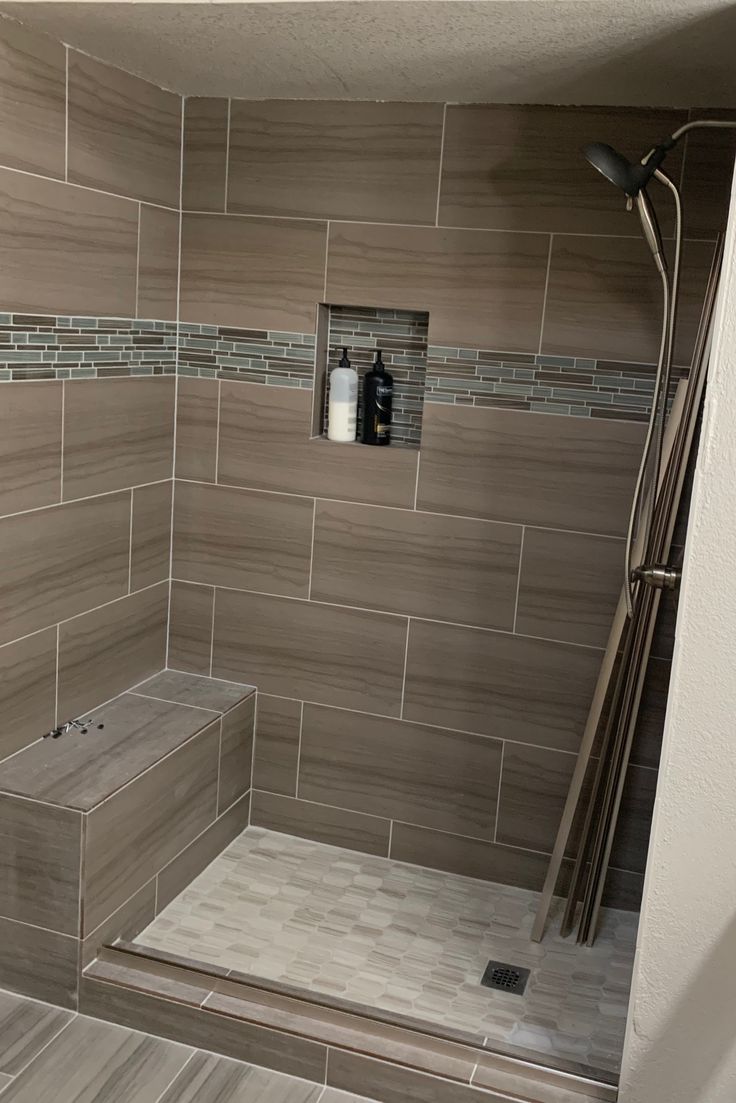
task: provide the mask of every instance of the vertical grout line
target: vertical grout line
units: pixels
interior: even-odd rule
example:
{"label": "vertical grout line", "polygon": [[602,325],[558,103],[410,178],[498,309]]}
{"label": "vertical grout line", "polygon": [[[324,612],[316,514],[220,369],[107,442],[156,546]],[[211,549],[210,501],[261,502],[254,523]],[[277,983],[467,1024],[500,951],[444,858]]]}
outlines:
{"label": "vertical grout line", "polygon": [[231,106],[232,100],[228,97],[227,106],[226,137],[225,168],[224,191],[224,205],[223,207],[224,213],[228,213],[229,168],[230,154],[231,115]]}
{"label": "vertical grout line", "polygon": [[417,466],[415,484],[413,506],[413,510],[416,511],[417,509],[419,478],[420,461],[421,451],[419,448],[417,451]]}
{"label": "vertical grout line", "polygon": [[299,735],[295,785],[295,798],[298,798],[299,794],[299,780],[301,760],[303,723],[304,715],[304,701],[300,701],[300,716]]}
{"label": "vertical grout line", "polygon": [[212,677],[213,664],[214,646],[215,618],[215,612],[217,588],[213,586],[212,589],[212,606],[211,629],[210,649],[209,672],[209,676]]}
{"label": "vertical grout line", "polygon": [[136,267],[135,298],[134,317],[138,319],[139,289],[140,263],[141,228],[142,214],[142,204],[139,200],[138,205],[137,243]]}
{"label": "vertical grout line", "polygon": [[128,594],[132,593],[132,558],[133,536],[134,497],[134,488],[130,489],[130,512],[129,535],[129,554],[128,577]]}
{"label": "vertical grout line", "polygon": [[56,658],[55,681],[55,694],[54,717],[54,727],[60,723],[58,714],[59,686],[59,671],[60,649],[60,624],[56,624]]}
{"label": "vertical grout line", "polygon": [[315,497],[313,501],[313,514],[311,539],[310,558],[308,584],[308,593],[307,598],[311,600],[312,586],[312,581],[314,554],[316,520],[317,498]]}
{"label": "vertical grout line", "polygon": [[447,109],[447,102],[443,106],[442,126],[438,176],[435,226],[439,226],[439,217],[441,194],[441,189],[443,166]]}
{"label": "vertical grout line", "polygon": [[87,813],[80,813],[80,851],[78,881],[79,892],[78,905],[78,934],[79,942],[78,951],[81,959],[84,934],[83,930],[84,918],[83,902],[84,898],[84,885],[83,885],[85,874],[84,858],[86,850],[87,820],[88,818]]}
{"label": "vertical grout line", "polygon": [[177,429],[179,394],[179,359],[180,337],[180,302],[182,255],[182,211],[184,148],[184,117],[185,101],[182,96],[181,105],[180,130],[180,171],[179,194],[179,221],[176,294],[176,342],[172,455],[172,468],[171,475],[172,485],[170,519],[169,576],[169,594],[166,637],[165,662],[168,668],[171,630],[174,519]]}
{"label": "vertical grout line", "polygon": [[513,621],[512,629],[512,633],[516,634],[516,629],[520,590],[520,586],[522,567],[525,530],[526,526],[522,526],[519,553],[516,590]]}
{"label": "vertical grout line", "polygon": [[493,842],[497,843],[497,837],[499,816],[501,800],[501,792],[504,760],[505,748],[505,740],[502,740],[501,751],[501,760],[499,766],[499,773],[497,793],[497,803],[495,819],[494,823]]}
{"label": "vertical grout line", "polygon": [[64,181],[68,183],[69,145],[69,56],[70,50],[69,46],[65,46],[65,128],[64,151]]}
{"label": "vertical grout line", "polygon": [[[259,698],[259,693],[257,688],[255,693],[254,708],[252,738],[251,766],[250,773],[250,781],[249,788],[251,792],[250,800],[252,805],[252,791],[254,787],[254,777],[256,750],[258,716]],[[250,807],[249,809],[249,822],[250,820]]]}
{"label": "vertical grout line", "polygon": [[59,502],[62,503],[64,495],[64,458],[65,436],[65,410],[66,388],[66,381],[61,380],[61,421],[60,444],[60,483]]}
{"label": "vertical grout line", "polygon": [[222,716],[220,716],[218,732],[218,758],[217,771],[216,794],[214,817],[213,822],[218,818],[220,794],[221,776],[222,750]]}
{"label": "vertical grout line", "polygon": [[[331,223],[328,218],[326,225],[325,250],[324,278],[323,293],[323,303],[327,302],[328,267],[330,229]],[[329,339],[330,335],[328,329],[328,351],[329,349]]]}
{"label": "vertical grout line", "polygon": [[218,484],[219,474],[219,460],[220,438],[221,402],[221,395],[222,379],[217,379],[217,408],[216,431],[215,471],[215,484]]}
{"label": "vertical grout line", "polygon": [[389,822],[389,833],[388,844],[387,857],[390,858],[391,856],[392,843],[394,822],[392,818]]}
{"label": "vertical grout line", "polygon": [[540,323],[540,336],[538,350],[538,354],[542,354],[544,327],[545,323],[547,300],[549,285],[554,234],[550,235],[544,291],[541,320]]}
{"label": "vertical grout line", "polygon": [[408,658],[411,617],[407,617],[407,622],[405,648],[402,679],[401,697],[399,718],[403,720],[404,712],[404,704]]}

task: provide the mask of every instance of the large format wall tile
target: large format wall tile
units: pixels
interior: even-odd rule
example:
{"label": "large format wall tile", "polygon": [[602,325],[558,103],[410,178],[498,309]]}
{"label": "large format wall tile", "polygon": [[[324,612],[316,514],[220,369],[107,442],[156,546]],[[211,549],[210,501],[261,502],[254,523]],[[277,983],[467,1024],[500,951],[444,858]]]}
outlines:
{"label": "large format wall tile", "polygon": [[434,223],[443,118],[443,104],[414,103],[323,101],[232,101],[227,209],[243,213],[406,223]]}
{"label": "large format wall tile", "polygon": [[58,710],[61,721],[90,710],[165,666],[168,601],[168,585],[162,582],[157,587],[143,591],[77,617],[61,626],[59,640]]}
{"label": "large format wall tile", "polygon": [[317,501],[311,598],[457,622],[512,629],[513,625],[522,530],[516,526],[345,503]]}
{"label": "large format wall tile", "polygon": [[[692,238],[714,238],[718,232],[724,231],[727,223],[736,148],[736,129],[694,129],[688,133],[685,144],[686,149],[682,183],[682,194],[687,235]],[[736,122],[736,111],[693,109],[690,117],[700,119],[721,119]]]}
{"label": "large format wall tile", "polygon": [[52,504],[60,500],[61,475],[61,438],[62,382],[35,382],[26,383],[17,382],[3,390],[3,400],[0,406],[0,464],[3,474],[0,490],[0,516],[6,514]]}
{"label": "large format wall tile", "polygon": [[403,716],[408,719],[577,752],[602,656],[598,650],[470,628],[413,620],[410,626]]}
{"label": "large format wall tile", "polygon": [[[686,112],[647,109],[473,104],[447,106],[439,214],[439,224],[497,229],[638,236],[638,217],[628,212],[622,195],[585,161],[581,147],[595,140],[608,143],[636,162],[653,144],[685,121]],[[681,146],[668,157],[667,170],[678,180],[682,158]],[[663,232],[671,232],[673,220],[670,204],[664,203]]]}
{"label": "large format wall tile", "polygon": [[181,376],[178,380],[177,399],[176,460],[175,473],[178,478],[215,482],[218,426],[219,381],[209,379],[191,379]]}
{"label": "large format wall tile", "polygon": [[140,214],[140,234],[136,317],[165,320],[175,320],[177,316],[177,301],[179,246],[179,213],[142,204]]}
{"label": "large format wall tile", "polygon": [[301,798],[461,834],[490,839],[494,830],[498,782],[501,760],[501,743],[495,740],[436,728],[307,704],[304,708],[299,773],[299,794]]}
{"label": "large format wall tile", "polygon": [[221,721],[220,765],[217,814],[221,815],[248,792],[251,788],[256,695],[254,693],[224,714]]}
{"label": "large format wall tile", "polygon": [[387,856],[390,836],[390,820],[316,803],[256,790],[253,794],[251,817],[252,824],[274,830],[365,853]]}
{"label": "large format wall tile", "polygon": [[65,384],[64,437],[64,496],[66,500],[170,478],[172,472],[174,419],[175,382],[173,378],[135,379],[117,379],[72,381]]}
{"label": "large format wall tile", "polygon": [[176,481],[172,575],[181,580],[306,598],[308,592],[314,504],[308,498],[244,490],[239,488]]}
{"label": "large format wall tile", "polygon": [[331,224],[329,237],[326,300],[338,304],[429,310],[429,343],[444,345],[462,345],[513,351],[538,352],[550,239],[546,235],[497,233],[429,227],[400,227],[354,224]]}
{"label": "large format wall tile", "polygon": [[182,225],[180,316],[184,321],[309,333],[315,327],[316,305],[323,295],[326,236],[326,223],[200,214],[185,214]]}
{"label": "large format wall tile", "polygon": [[184,137],[182,205],[185,210],[223,212],[225,208],[228,137],[228,99],[186,97],[184,111]]}
{"label": "large format wall tile", "polygon": [[516,623],[516,631],[524,635],[538,636],[570,642],[605,647],[624,576],[625,541],[585,534],[525,528]]}
{"label": "large format wall tile", "polygon": [[[555,236],[552,249],[542,344],[542,353],[569,355],[572,349],[576,356],[623,361],[655,362],[658,354],[662,305],[661,283],[648,248],[640,235],[634,238]],[[688,366],[690,362],[714,247],[708,242],[685,242],[675,347],[675,362]]]}
{"label": "large format wall tile", "polygon": [[213,664],[213,676],[252,683],[265,693],[395,715],[399,712],[407,621],[400,617],[249,593],[225,591],[216,594]]}
{"label": "large format wall tile", "polygon": [[70,51],[69,62],[68,177],[73,182],[173,207],[178,206],[179,196],[181,114],[181,97],[163,90],[148,82],[75,51]]}
{"label": "large format wall tile", "polygon": [[171,530],[172,480],[138,487],[133,490],[132,507],[130,590],[134,591],[152,585],[169,577]]}
{"label": "large format wall tile", "polygon": [[135,300],[138,217],[137,204],[128,200],[0,169],[0,248],[4,262],[0,269],[0,300],[5,310],[58,314],[96,314],[132,317],[135,311]]}
{"label": "large format wall tile", "polygon": [[48,928],[66,934],[77,935],[79,930],[79,868],[82,826],[80,814],[69,810],[0,793],[0,835],[4,843],[0,851],[0,914],[7,918]]}
{"label": "large format wall tile", "polygon": [[644,438],[644,426],[639,424],[433,404],[425,407],[417,505],[419,509],[618,536],[624,533]]}
{"label": "large format wall tile", "polygon": [[173,581],[171,585],[171,599],[167,665],[174,669],[207,676],[210,672],[214,592],[212,587]]}
{"label": "large format wall tile", "polygon": [[2,987],[62,1007],[76,1009],[77,999],[79,943],[77,938],[63,935],[37,927],[0,918],[0,983]]}
{"label": "large format wall tile", "polygon": [[87,827],[84,931],[91,931],[194,839],[215,818],[219,743],[219,721],[211,725],[180,749],[143,774],[89,814]]}
{"label": "large format wall tile", "polygon": [[255,745],[253,768],[253,788],[291,796],[296,794],[302,702],[258,693]]}
{"label": "large format wall tile", "polygon": [[128,574],[130,514],[130,493],[120,493],[40,510],[0,520],[0,541],[5,563],[0,585],[0,642],[10,641],[114,599],[127,592]]}
{"label": "large format wall tile", "polygon": [[302,390],[222,381],[221,388],[219,482],[267,490],[413,508],[417,458],[413,449],[379,448],[308,439],[311,404],[311,393]]}
{"label": "large format wall tile", "polygon": [[50,628],[0,648],[0,714],[3,723],[0,729],[0,760],[13,753],[47,733],[54,727],[55,717],[56,655],[56,628]]}
{"label": "large format wall tile", "polygon": [[0,91],[0,163],[21,170],[62,178],[65,165],[65,81],[66,51],[62,44],[44,36],[35,34],[11,21],[3,20],[0,30],[0,68],[2,72]]}

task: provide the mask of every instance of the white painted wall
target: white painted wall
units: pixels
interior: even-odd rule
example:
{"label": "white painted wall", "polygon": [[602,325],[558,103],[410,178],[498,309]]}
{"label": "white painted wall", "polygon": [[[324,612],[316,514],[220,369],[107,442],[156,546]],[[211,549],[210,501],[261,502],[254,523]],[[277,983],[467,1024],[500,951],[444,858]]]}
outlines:
{"label": "white painted wall", "polygon": [[736,192],[734,188],[700,453],[695,479],[678,619],[671,692],[667,716],[621,1082],[620,1103],[736,1103]]}

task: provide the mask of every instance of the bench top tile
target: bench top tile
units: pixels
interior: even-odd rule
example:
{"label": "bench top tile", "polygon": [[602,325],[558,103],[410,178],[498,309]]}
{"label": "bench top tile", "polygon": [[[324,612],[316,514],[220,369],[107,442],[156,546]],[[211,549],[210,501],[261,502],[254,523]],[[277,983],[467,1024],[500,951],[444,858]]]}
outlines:
{"label": "bench top tile", "polygon": [[222,713],[227,712],[245,698],[255,693],[256,687],[168,669],[155,675],[143,683],[134,687],[131,692],[140,695],[216,711]]}

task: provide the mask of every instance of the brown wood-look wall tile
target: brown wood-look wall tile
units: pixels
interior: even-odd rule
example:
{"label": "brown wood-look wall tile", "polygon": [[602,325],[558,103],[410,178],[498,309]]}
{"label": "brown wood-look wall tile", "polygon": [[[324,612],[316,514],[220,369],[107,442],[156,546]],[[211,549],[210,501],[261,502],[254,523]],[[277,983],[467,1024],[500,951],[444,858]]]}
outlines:
{"label": "brown wood-look wall tile", "polygon": [[158,873],[157,882],[156,904],[159,912],[182,891],[249,825],[250,795],[246,795],[232,806],[174,858]]}
{"label": "brown wood-look wall tile", "polygon": [[419,509],[534,525],[619,536],[624,533],[644,438],[644,426],[640,424],[489,409],[469,408],[432,404],[425,406],[417,502]]}
{"label": "brown wood-look wall tile", "polygon": [[219,720],[199,734],[89,813],[85,857],[84,932],[89,933],[192,841],[215,819],[219,745]]}
{"label": "brown wood-look wall tile", "polygon": [[84,969],[98,954],[99,949],[105,945],[109,945],[117,939],[131,940],[151,923],[155,917],[156,895],[156,879],[152,878],[144,887],[135,893],[97,928],[84,939],[81,948],[81,965]]}
{"label": "brown wood-look wall tile", "polygon": [[[393,826],[390,857],[396,860],[429,867],[468,877],[514,885],[534,891],[541,891],[549,863],[548,856],[531,851],[437,831],[396,821]],[[566,865],[561,878],[567,879],[568,870]],[[562,892],[562,885],[557,885],[557,891]]]}
{"label": "brown wood-look wall tile", "polygon": [[274,330],[314,332],[316,305],[323,295],[326,236],[326,223],[204,214],[184,214],[182,226],[180,317],[186,321]]}
{"label": "brown wood-look wall tile", "polygon": [[370,1090],[384,1103],[450,1103],[506,1103],[507,1097],[449,1080],[437,1077],[395,1064],[377,1060],[350,1051],[330,1048],[326,1083],[343,1091],[359,1093]]}
{"label": "brown wood-look wall tile", "polygon": [[308,439],[311,398],[309,391],[227,381],[223,380],[221,386],[219,481],[266,490],[413,508],[417,455],[412,449],[378,448]]}
{"label": "brown wood-look wall tile", "polygon": [[253,825],[361,852],[383,856],[388,856],[390,825],[388,820],[286,796],[254,790],[252,800],[251,821]]}
{"label": "brown wood-look wall tile", "polygon": [[509,351],[538,352],[550,239],[547,235],[503,233],[430,227],[399,227],[342,223],[330,225],[328,254],[326,300],[333,303],[429,310],[429,343],[444,345],[465,345]]}
{"label": "brown wood-look wall tile", "polygon": [[0,247],[4,260],[0,273],[0,298],[4,309],[33,313],[132,316],[135,310],[135,298],[138,214],[137,204],[128,200],[68,186],[62,183],[0,169]]}
{"label": "brown wood-look wall tile", "polygon": [[18,169],[63,178],[65,165],[65,91],[66,51],[62,44],[8,20],[3,20],[0,41],[0,66],[3,76],[0,92],[0,163]]}
{"label": "brown wood-look wall tile", "polygon": [[166,320],[175,320],[177,316],[177,300],[179,245],[179,213],[143,204],[140,211],[140,233],[136,317]]}
{"label": "brown wood-look wall tile", "polygon": [[132,592],[168,578],[170,557],[172,480],[135,488],[133,492],[131,541],[130,588]]}
{"label": "brown wood-look wall tile", "polygon": [[[575,756],[541,748],[509,743],[505,746],[502,777],[500,789],[497,841],[548,853],[552,850],[575,763]],[[645,866],[657,771],[630,765],[627,775],[611,862],[616,868],[641,873]],[[568,850],[571,855],[576,851],[580,824],[576,823]]]}
{"label": "brown wood-look wall tile", "polygon": [[528,528],[524,532],[524,541],[517,608],[516,631],[523,634],[594,646],[605,647],[624,576],[625,541],[621,540],[584,534]]}
{"label": "brown wood-look wall tile", "polygon": [[501,761],[501,743],[497,740],[374,716],[304,704],[298,790],[300,798],[470,836],[491,839],[494,830],[497,792]]}
{"label": "brown wood-look wall tile", "polygon": [[5,563],[0,585],[0,643],[9,642],[116,598],[127,592],[130,516],[130,493],[119,493],[104,497],[74,502],[0,520],[0,541]]}
{"label": "brown wood-look wall tile", "polygon": [[181,123],[181,96],[163,90],[140,78],[100,62],[76,51],[70,51],[68,81],[68,181],[178,208],[179,188]]}
{"label": "brown wood-look wall tile", "polygon": [[0,984],[3,988],[62,1007],[76,1010],[77,1002],[79,943],[77,939],[37,927],[0,918]]}
{"label": "brown wood-look wall tile", "polygon": [[0,730],[0,761],[47,733],[54,727],[55,719],[56,651],[56,628],[50,628],[0,648],[0,714],[3,718]]}
{"label": "brown wood-look wall tile", "polygon": [[90,710],[165,666],[168,601],[168,583],[163,583],[80,616],[61,625],[59,639],[58,709],[60,721]]}
{"label": "brown wood-look wall tile", "polygon": [[0,912],[6,918],[47,928],[62,933],[76,936],[79,932],[79,871],[82,825],[80,813],[0,793],[0,836],[4,840],[0,852]]}
{"label": "brown wood-look wall tile", "polygon": [[251,786],[256,695],[253,694],[224,714],[221,721],[220,766],[217,815],[221,815],[248,792]]}
{"label": "brown wood-look wall tile", "polygon": [[634,740],[631,753],[631,760],[633,764],[657,769],[659,765],[668,698],[671,664],[669,660],[650,657],[647,670]]}
{"label": "brown wood-look wall tile", "polygon": [[178,381],[175,473],[178,478],[191,479],[214,482],[216,470],[219,383],[215,380],[180,377]]}
{"label": "brown wood-look wall tile", "polygon": [[228,182],[228,210],[256,214],[407,223],[435,223],[444,105],[437,103],[414,103],[280,100],[262,101],[233,100],[231,112],[230,155]]}
{"label": "brown wood-look wall tile", "polygon": [[60,500],[61,470],[61,430],[62,382],[36,382],[15,382],[3,391],[3,401],[0,407],[0,466],[4,474],[0,488],[0,516],[52,504]]}
{"label": "brown wood-look wall tile", "polygon": [[457,622],[509,629],[513,628],[521,536],[521,527],[409,511],[318,500],[315,524],[311,598]]}
{"label": "brown wood-look wall tile", "polygon": [[593,649],[477,629],[414,620],[410,623],[403,716],[407,719],[577,752],[603,652]]}
{"label": "brown wood-look wall tile", "polygon": [[171,585],[171,600],[168,649],[168,665],[174,669],[209,676],[211,652],[214,588],[174,581]]}
{"label": "brown wood-look wall tile", "polygon": [[173,576],[186,581],[300,597],[308,596],[314,502],[307,498],[245,490],[234,487],[177,481],[175,498],[173,552]]}
{"label": "brown wood-look wall tile", "polygon": [[224,98],[210,98],[188,97],[185,99],[184,120],[183,183],[182,202],[184,210],[225,212],[228,135],[228,100]]}
{"label": "brown wood-look wall tile", "polygon": [[401,617],[237,591],[223,591],[216,594],[213,664],[213,676],[250,682],[266,693],[398,716],[400,704],[403,661],[406,636],[406,620]]}
{"label": "brown wood-look wall tile", "polygon": [[[541,352],[621,361],[656,362],[661,326],[661,284],[647,246],[640,236],[635,238],[555,236],[553,241]],[[714,249],[711,243],[686,241],[683,250],[683,264],[675,346],[675,362],[689,366]]]}
{"label": "brown wood-look wall tile", "polygon": [[[689,132],[686,138],[686,149],[682,183],[685,232],[690,238],[714,238],[718,232],[724,231],[727,225],[736,146],[736,129],[697,129]],[[700,119],[719,119],[736,122],[736,111],[693,109],[690,116]]]}
{"label": "brown wood-look wall tile", "polygon": [[253,784],[255,788],[294,797],[296,791],[301,715],[301,702],[259,693],[257,702],[255,746],[253,769]]}
{"label": "brown wood-look wall tile", "polygon": [[171,478],[173,462],[175,381],[173,377],[161,378],[124,378],[70,381],[65,383],[64,436],[64,500],[72,499]]}
{"label": "brown wood-look wall tile", "polygon": [[[606,142],[636,162],[655,143],[687,120],[685,111],[605,107],[470,104],[447,106],[439,214],[440,225],[564,233],[638,235],[638,219],[627,211],[620,192],[600,176],[585,160],[580,148],[593,141]],[[668,159],[667,170],[679,179],[683,151],[679,146]],[[664,207],[663,232],[670,233],[673,223],[671,204]]]}

